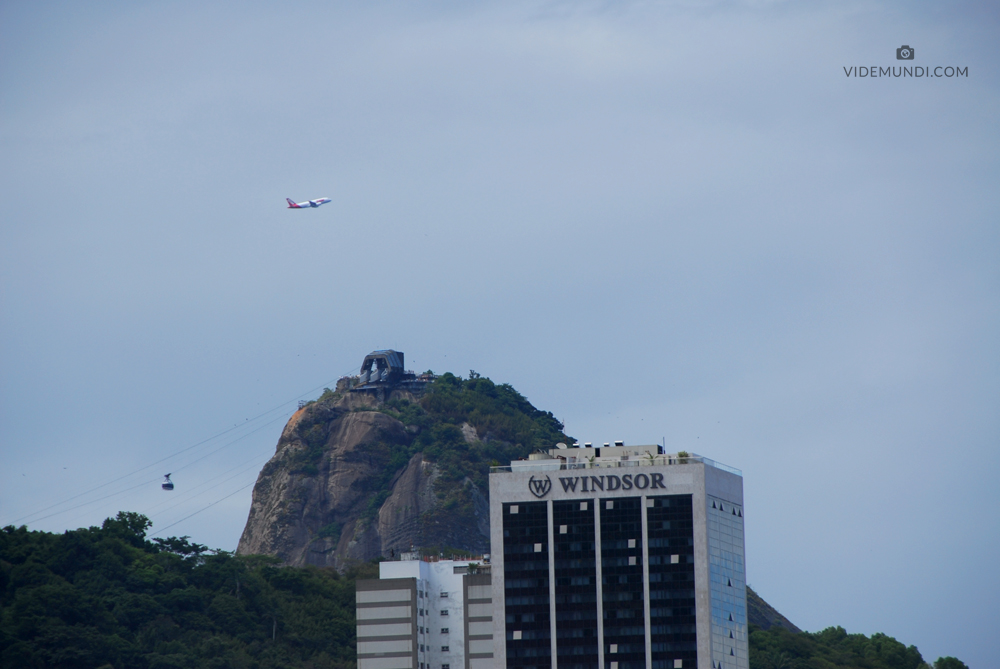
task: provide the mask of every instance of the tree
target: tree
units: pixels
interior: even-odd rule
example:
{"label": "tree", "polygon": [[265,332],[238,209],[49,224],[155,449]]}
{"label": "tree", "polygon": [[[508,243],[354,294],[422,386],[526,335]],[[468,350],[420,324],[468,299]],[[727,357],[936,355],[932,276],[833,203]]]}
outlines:
{"label": "tree", "polygon": [[102,529],[109,534],[122,539],[135,546],[143,547],[147,528],[148,529],[152,526],[152,522],[144,515],[134,512],[119,511],[115,519],[108,518],[103,522]]}
{"label": "tree", "polygon": [[939,657],[933,664],[934,669],[969,669],[967,665],[956,658],[948,656],[950,657]]}

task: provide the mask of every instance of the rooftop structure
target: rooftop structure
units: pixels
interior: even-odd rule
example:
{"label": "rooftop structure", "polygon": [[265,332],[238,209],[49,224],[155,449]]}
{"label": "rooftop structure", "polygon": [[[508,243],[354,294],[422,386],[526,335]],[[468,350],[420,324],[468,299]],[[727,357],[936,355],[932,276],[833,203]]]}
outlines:
{"label": "rooftop structure", "polygon": [[418,375],[411,370],[406,370],[404,364],[404,352],[392,350],[376,350],[365,356],[359,375],[343,377],[338,381],[337,389],[375,394],[384,400],[388,391],[398,388],[414,391],[421,391],[437,377],[428,373]]}
{"label": "rooftop structure", "polygon": [[512,461],[509,466],[491,466],[491,473],[524,471],[635,467],[701,463],[742,477],[742,471],[700,455],[683,451],[670,454],[664,453],[662,447],[657,445],[626,446],[621,442],[615,442],[616,446],[593,447],[590,443],[577,447],[559,447],[531,454],[526,460]]}

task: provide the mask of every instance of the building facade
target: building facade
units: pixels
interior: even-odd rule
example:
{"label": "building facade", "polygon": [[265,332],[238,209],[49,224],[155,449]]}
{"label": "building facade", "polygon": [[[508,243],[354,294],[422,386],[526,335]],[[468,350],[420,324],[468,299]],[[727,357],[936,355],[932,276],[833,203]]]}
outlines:
{"label": "building facade", "polygon": [[358,669],[490,669],[494,667],[493,646],[492,591],[489,565],[482,560],[453,560],[428,561],[417,559],[380,563],[380,579],[358,580],[356,586],[357,642]]}
{"label": "building facade", "polygon": [[560,448],[494,469],[490,476],[493,617],[495,668],[514,669],[748,669],[747,624],[744,553],[742,476],[739,471],[696,455],[663,455],[658,446],[617,446],[600,448]]}

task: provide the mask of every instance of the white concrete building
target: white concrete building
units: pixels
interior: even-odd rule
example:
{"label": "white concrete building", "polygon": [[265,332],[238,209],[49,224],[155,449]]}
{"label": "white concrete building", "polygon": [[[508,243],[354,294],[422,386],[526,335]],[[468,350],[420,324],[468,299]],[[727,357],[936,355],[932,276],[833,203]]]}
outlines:
{"label": "white concrete building", "polygon": [[745,669],[749,666],[744,554],[742,477],[740,471],[694,454],[664,455],[658,446],[626,447],[618,443],[600,448],[557,448],[491,471],[490,484],[495,656],[497,669]]}
{"label": "white concrete building", "polygon": [[380,578],[376,580],[359,580],[356,585],[358,669],[493,669],[493,632],[490,566],[481,559],[429,561],[414,559],[380,563]]}

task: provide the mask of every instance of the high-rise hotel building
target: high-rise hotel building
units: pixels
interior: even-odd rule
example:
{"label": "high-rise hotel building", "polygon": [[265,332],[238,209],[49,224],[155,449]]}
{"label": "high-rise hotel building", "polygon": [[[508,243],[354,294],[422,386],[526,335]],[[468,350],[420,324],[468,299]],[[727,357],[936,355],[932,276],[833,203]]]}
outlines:
{"label": "high-rise hotel building", "polygon": [[628,447],[618,444],[601,448],[557,448],[493,470],[490,477],[494,667],[504,669],[749,669],[744,554],[742,475],[737,470],[696,455],[665,455],[658,446]]}

